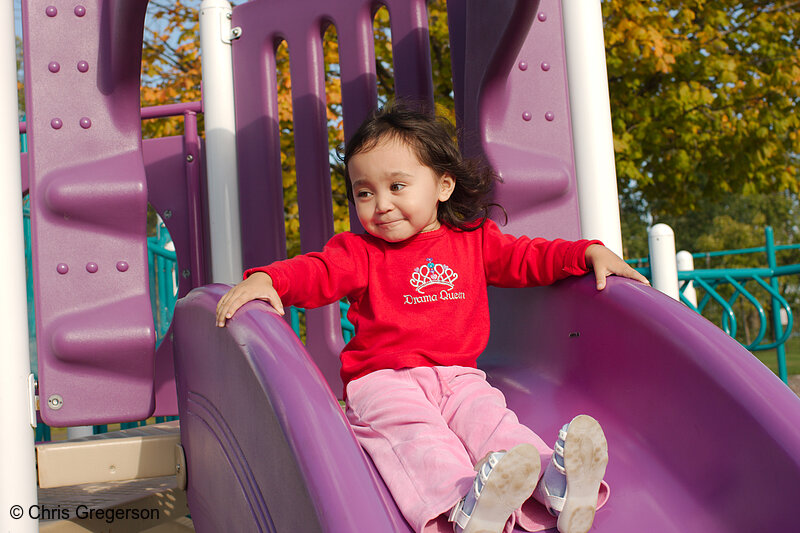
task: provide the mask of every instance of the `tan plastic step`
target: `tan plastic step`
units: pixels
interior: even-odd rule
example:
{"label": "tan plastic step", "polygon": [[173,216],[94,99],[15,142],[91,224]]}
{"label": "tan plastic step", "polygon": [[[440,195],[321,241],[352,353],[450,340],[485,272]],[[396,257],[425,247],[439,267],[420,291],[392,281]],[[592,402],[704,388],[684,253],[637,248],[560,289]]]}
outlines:
{"label": "tan plastic step", "polygon": [[177,488],[175,476],[88,484],[54,488],[40,488],[38,510],[40,533],[83,533],[88,532],[101,533],[129,533],[136,532],[159,533],[186,533],[194,531],[186,501],[185,492]]}
{"label": "tan plastic step", "polygon": [[59,442],[42,443],[36,446],[39,484],[40,488],[49,488],[94,483],[131,480],[174,475],[176,471],[174,450],[180,439],[178,420],[159,424],[112,432]]}

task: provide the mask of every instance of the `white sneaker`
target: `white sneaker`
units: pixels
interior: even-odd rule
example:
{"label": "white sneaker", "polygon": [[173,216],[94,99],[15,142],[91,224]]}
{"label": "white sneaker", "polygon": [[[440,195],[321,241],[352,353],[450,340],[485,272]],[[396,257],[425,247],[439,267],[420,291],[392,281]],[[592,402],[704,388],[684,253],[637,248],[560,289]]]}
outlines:
{"label": "white sneaker", "polygon": [[466,496],[455,505],[451,512],[449,520],[454,523],[454,532],[459,533],[501,533],[510,517],[531,495],[537,483],[541,467],[539,454],[535,447],[529,444],[520,444],[507,452],[503,451],[491,453],[476,466],[477,474],[472,487]]}
{"label": "white sneaker", "polygon": [[552,459],[536,489],[538,498],[545,503],[551,513],[558,518],[557,526],[560,533],[585,533],[591,528],[596,508],[600,483],[603,478],[608,460],[607,442],[598,421],[587,415],[579,415],[560,430],[558,439],[555,444]]}

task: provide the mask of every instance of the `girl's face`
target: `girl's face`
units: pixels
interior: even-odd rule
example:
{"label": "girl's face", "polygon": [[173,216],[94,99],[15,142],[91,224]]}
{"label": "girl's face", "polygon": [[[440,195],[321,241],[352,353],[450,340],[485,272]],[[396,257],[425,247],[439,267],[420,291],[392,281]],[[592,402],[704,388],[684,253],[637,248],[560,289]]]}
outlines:
{"label": "girl's face", "polygon": [[437,218],[438,203],[448,200],[454,188],[454,179],[448,174],[438,177],[432,169],[420,163],[414,151],[402,141],[390,138],[379,142],[373,149],[351,156],[348,167],[358,219],[369,234],[389,242],[401,242],[419,233],[435,230],[441,226]]}

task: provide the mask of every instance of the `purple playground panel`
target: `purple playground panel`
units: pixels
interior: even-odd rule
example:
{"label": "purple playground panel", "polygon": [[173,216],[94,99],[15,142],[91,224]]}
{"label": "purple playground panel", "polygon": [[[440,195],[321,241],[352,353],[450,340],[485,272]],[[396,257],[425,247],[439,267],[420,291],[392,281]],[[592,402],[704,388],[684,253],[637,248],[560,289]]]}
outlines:
{"label": "purple playground panel", "polygon": [[562,28],[561,2],[557,0],[484,2],[477,0],[448,1],[448,11],[457,119],[463,131],[462,148],[465,154],[484,154],[504,180],[495,194],[495,199],[509,214],[509,224],[503,229],[510,233],[534,235],[547,238],[577,239],[581,236],[566,75],[567,71]]}
{"label": "purple playground panel", "polygon": [[[178,414],[170,332],[156,350],[149,298],[145,230],[147,202],[161,215],[174,241],[180,271],[178,297],[205,283],[206,274],[202,145],[197,135],[196,112],[201,110],[197,102],[139,110],[139,93],[142,39],[146,2],[86,1],[79,5],[33,0],[22,2],[25,46],[28,154],[22,154],[23,191],[30,189],[32,218],[40,398],[43,421],[55,426],[99,424]],[[183,113],[186,135],[141,141],[141,119]]]}
{"label": "purple playground panel", "polygon": [[146,2],[85,2],[78,8],[74,3],[33,0],[23,3],[27,121],[37,342],[42,419],[51,427],[147,418],[153,411],[154,350],[155,342],[147,279],[146,221],[147,193],[141,147],[139,103],[139,79],[142,32]]}
{"label": "purple playground panel", "polygon": [[[379,4],[372,0],[349,0],[338,2],[297,2],[263,1],[244,4],[234,10],[232,24],[243,29],[233,47],[235,85],[243,260],[245,269],[286,257],[275,57],[275,49],[281,39],[289,45],[292,86],[293,122],[302,252],[319,251],[333,234],[333,223],[324,67],[322,49],[322,29],[330,22],[337,27],[345,137],[350,136],[377,103],[377,96],[372,21]],[[427,12],[424,0],[390,0],[386,3],[391,14],[396,85],[397,95],[419,98],[431,105],[433,101],[427,30]],[[339,381],[338,355],[344,344],[341,336],[339,306],[335,304],[306,312],[308,331],[307,346],[334,391]],[[351,214],[351,227],[358,228],[357,219]]]}
{"label": "purple playground panel", "polygon": [[[290,53],[301,245],[304,252],[321,249],[333,233],[329,153],[321,34],[328,22],[337,27],[345,138],[349,137],[377,103],[372,17],[381,4],[373,0],[322,1],[295,3],[262,0],[241,5],[234,10],[232,24],[242,28],[242,36],[233,43],[243,259],[245,269],[286,257],[275,56],[278,41],[286,40]],[[454,0],[448,3],[457,116],[464,132],[464,149],[473,153],[482,148],[505,181],[496,198],[511,215],[508,231],[548,237],[580,238],[570,123],[566,97],[566,74],[559,1],[485,3]],[[385,1],[390,14],[396,95],[432,105],[433,98],[425,0]],[[342,347],[338,304],[308,311],[308,348],[334,391],[339,389],[338,355]],[[351,212],[351,228],[359,230],[358,221]]]}

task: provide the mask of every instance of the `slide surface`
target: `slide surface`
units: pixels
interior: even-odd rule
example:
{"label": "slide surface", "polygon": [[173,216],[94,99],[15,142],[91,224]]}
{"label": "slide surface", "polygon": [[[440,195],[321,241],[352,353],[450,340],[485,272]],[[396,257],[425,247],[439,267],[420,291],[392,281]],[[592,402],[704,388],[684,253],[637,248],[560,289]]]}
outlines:
{"label": "slide surface", "polygon": [[491,294],[493,334],[482,364],[494,384],[504,390],[510,407],[520,414],[520,418],[550,443],[561,425],[583,411],[594,416],[602,423],[609,442],[609,462],[606,479],[612,489],[608,504],[597,512],[594,531],[621,532],[655,531],[662,532],[764,532],[796,530],[800,514],[796,505],[800,496],[800,399],[756,358],[709,321],[652,288],[612,277],[606,290],[598,292],[589,276],[542,289],[498,289]]}

